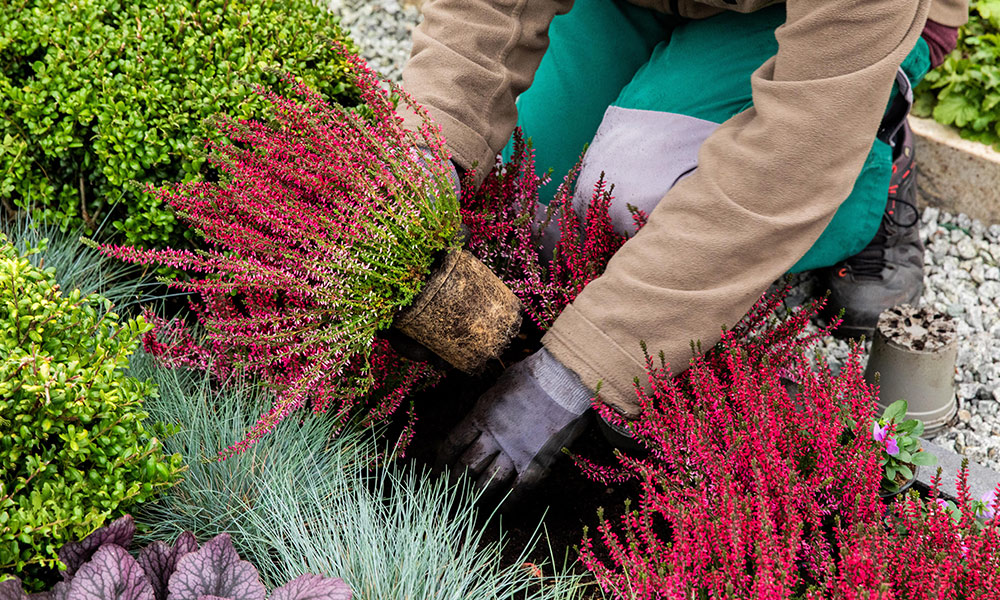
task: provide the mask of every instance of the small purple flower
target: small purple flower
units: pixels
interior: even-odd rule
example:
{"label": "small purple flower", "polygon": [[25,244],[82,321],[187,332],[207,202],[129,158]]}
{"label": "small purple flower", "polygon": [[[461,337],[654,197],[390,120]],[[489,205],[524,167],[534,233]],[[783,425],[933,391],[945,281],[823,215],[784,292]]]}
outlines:
{"label": "small purple flower", "polygon": [[899,454],[899,448],[896,440],[889,435],[889,425],[880,426],[877,421],[873,423],[873,439],[878,442],[881,442],[885,444],[885,450],[889,455],[894,456]]}
{"label": "small purple flower", "polygon": [[941,498],[936,498],[938,499],[935,499],[936,504],[943,510],[947,511],[948,510],[948,506],[947,501]]}
{"label": "small purple flower", "polygon": [[994,507],[997,499],[997,493],[995,488],[986,493],[982,498],[984,505],[983,512],[984,516],[987,521],[993,519],[996,514]]}

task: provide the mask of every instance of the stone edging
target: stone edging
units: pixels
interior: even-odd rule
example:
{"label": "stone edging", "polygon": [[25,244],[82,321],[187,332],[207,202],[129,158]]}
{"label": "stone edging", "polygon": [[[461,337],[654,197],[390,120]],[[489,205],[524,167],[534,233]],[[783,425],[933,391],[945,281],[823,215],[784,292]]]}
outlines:
{"label": "stone edging", "polygon": [[935,121],[911,116],[909,121],[915,135],[915,157],[918,176],[917,183],[922,203],[936,207],[951,213],[964,213],[987,224],[1000,223],[1000,152],[982,143],[962,139],[954,128],[940,124]]}
{"label": "stone edging", "polygon": [[[918,473],[917,485],[925,490],[930,488],[932,479],[935,475],[939,466],[942,470],[941,493],[944,498],[955,500],[957,495],[956,480],[962,461],[965,457],[944,448],[925,439],[921,439],[921,445],[925,451],[938,457],[938,465],[934,467],[921,467]],[[971,499],[980,500],[1000,483],[1000,473],[980,465],[970,460],[968,464],[969,472],[968,482]]]}

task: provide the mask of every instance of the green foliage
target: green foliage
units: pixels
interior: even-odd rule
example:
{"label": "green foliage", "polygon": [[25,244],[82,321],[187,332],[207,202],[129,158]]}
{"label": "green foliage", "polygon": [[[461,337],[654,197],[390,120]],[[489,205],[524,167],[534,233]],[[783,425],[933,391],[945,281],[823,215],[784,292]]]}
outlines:
{"label": "green foliage", "polygon": [[129,245],[150,246],[190,236],[160,200],[132,182],[153,183],[196,179],[205,159],[201,140],[212,130],[202,122],[215,113],[226,113],[238,118],[260,115],[265,105],[251,93],[250,83],[276,84],[278,76],[272,69],[289,71],[330,99],[350,103],[354,91],[345,82],[345,64],[331,48],[330,38],[344,40],[334,16],[308,0],[79,0],[69,4],[52,0],[0,0],[0,151],[0,199],[8,208],[33,206],[44,219],[65,231],[84,225],[91,232],[106,213],[113,210],[112,227]]}
{"label": "green foliage", "polygon": [[908,404],[905,399],[900,399],[887,406],[882,415],[876,422],[876,427],[894,426],[886,435],[886,441],[891,440],[895,442],[891,452],[886,449],[882,450],[880,464],[884,470],[880,488],[886,492],[895,494],[900,488],[900,483],[908,481],[915,476],[914,467],[921,466],[933,466],[937,464],[937,457],[921,450],[920,437],[924,430],[924,423],[916,419],[906,419]]}
{"label": "green foliage", "polygon": [[147,500],[179,477],[181,455],[165,456],[157,436],[171,433],[161,425],[146,429],[140,402],[155,391],[152,385],[122,373],[146,326],[141,319],[122,321],[110,309],[110,302],[96,295],[83,296],[78,289],[63,295],[50,269],[37,269],[0,234],[0,572],[30,570],[29,577],[39,569],[58,567],[57,549],[65,542],[82,538],[130,505]]}
{"label": "green foliage", "polygon": [[152,417],[178,419],[183,429],[164,443],[170,449],[182,453],[191,465],[183,480],[154,503],[148,503],[135,515],[138,522],[149,525],[143,540],[171,539],[183,530],[193,530],[199,539],[228,532],[241,556],[255,565],[269,587],[308,572],[343,578],[354,592],[354,600],[404,600],[409,598],[523,600],[578,599],[583,589],[580,577],[561,573],[553,576],[547,566],[544,581],[521,566],[525,559],[502,565],[499,542],[485,543],[475,507],[476,496],[465,487],[406,468],[368,467],[379,448],[369,432],[353,429],[333,439],[327,423],[319,419],[287,419],[278,425],[276,434],[261,439],[244,453],[219,462],[217,451],[254,424],[261,410],[268,406],[268,396],[261,389],[238,383],[219,389],[204,374],[157,367],[149,356],[133,360],[133,375],[155,379],[161,395],[146,405]]}
{"label": "green foliage", "polygon": [[939,122],[957,127],[964,138],[982,142],[1000,149],[1000,0],[974,0],[971,5],[969,22],[960,30],[958,45],[941,66],[927,74],[916,92],[914,114],[926,117],[931,116]]}
{"label": "green foliage", "polygon": [[[60,231],[58,227],[35,220],[29,215],[11,223],[8,232],[13,246],[37,268],[52,268],[54,277],[61,289],[79,289],[82,295],[97,293],[112,303],[116,311],[120,312],[137,304],[141,293],[153,291],[163,292],[161,285],[153,279],[152,274],[144,274],[140,269],[102,255],[98,250],[81,243],[82,230]],[[41,246],[45,251],[35,252],[30,251]]]}

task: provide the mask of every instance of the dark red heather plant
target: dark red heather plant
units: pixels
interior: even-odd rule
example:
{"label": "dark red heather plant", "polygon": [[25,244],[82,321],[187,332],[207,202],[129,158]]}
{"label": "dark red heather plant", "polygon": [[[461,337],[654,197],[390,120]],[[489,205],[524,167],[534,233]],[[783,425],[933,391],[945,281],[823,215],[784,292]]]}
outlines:
{"label": "dark red heather plant", "polygon": [[[499,161],[478,189],[471,185],[462,186],[461,211],[463,222],[469,230],[468,249],[497,274],[522,302],[526,313],[544,331],[589,282],[602,273],[611,257],[627,238],[613,230],[609,213],[613,190],[602,179],[595,186],[591,201],[583,218],[573,209],[572,201],[579,164],[565,178],[551,204],[547,208],[538,201],[538,188],[546,182],[536,174],[533,151],[517,130],[514,135],[515,144],[511,159],[505,163]],[[550,262],[541,258],[542,234],[550,224],[558,228],[559,237]],[[645,222],[645,216],[637,212],[636,221],[637,229]]]}
{"label": "dark red heather plant", "polygon": [[[636,392],[642,411],[637,421],[626,421],[601,403],[594,404],[605,418],[631,430],[649,454],[641,459],[619,453],[617,466],[601,466],[577,456],[577,461],[591,477],[603,481],[638,478],[642,491],[635,510],[628,509],[616,524],[601,517],[599,545],[585,533],[580,556],[605,591],[617,598],[641,599],[742,598],[998,598],[1000,575],[1000,536],[996,519],[977,529],[967,497],[960,498],[957,520],[935,500],[901,499],[889,508],[897,527],[884,526],[885,507],[879,499],[880,447],[871,436],[877,390],[865,382],[856,346],[841,371],[834,375],[821,358],[809,359],[805,350],[824,332],[805,334],[805,327],[822,303],[806,305],[784,319],[773,318],[783,295],[773,295],[759,301],[750,314],[711,351],[695,356],[686,372],[674,376],[667,365],[648,359],[648,379]],[[790,395],[785,384],[790,379],[798,382],[798,394]]]}
{"label": "dark red heather plant", "polygon": [[245,450],[290,413],[307,405],[315,412],[331,412],[338,427],[361,410],[374,387],[396,384],[367,412],[370,419],[385,417],[399,406],[409,389],[432,374],[428,368],[404,362],[390,377],[379,380],[385,364],[398,360],[387,348],[376,343],[375,333],[390,326],[399,309],[408,305],[419,292],[436,256],[458,247],[459,205],[449,177],[450,167],[440,134],[422,109],[399,88],[391,91],[425,119],[417,133],[403,128],[390,94],[364,62],[341,47],[361,95],[364,111],[357,113],[327,103],[318,93],[286,76],[297,98],[284,98],[260,87],[256,91],[274,106],[274,123],[217,118],[217,127],[227,142],[207,143],[212,163],[224,174],[222,181],[173,185],[157,193],[209,243],[209,251],[153,250],[106,246],[103,253],[134,263],[163,265],[187,271],[192,276],[168,281],[170,286],[201,297],[193,307],[208,340],[163,335],[169,326],[160,321],[160,336],[147,338],[147,348],[178,363],[210,366],[222,376],[236,372],[258,376],[275,391],[274,407],[226,454]]}

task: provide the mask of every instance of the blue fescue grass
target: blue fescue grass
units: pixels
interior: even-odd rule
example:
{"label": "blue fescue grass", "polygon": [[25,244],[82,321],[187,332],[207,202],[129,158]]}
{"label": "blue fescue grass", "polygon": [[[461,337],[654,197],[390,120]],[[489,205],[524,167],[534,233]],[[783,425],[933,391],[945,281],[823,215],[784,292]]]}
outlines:
{"label": "blue fescue grass", "polygon": [[[79,288],[83,294],[98,293],[112,302],[116,311],[136,307],[142,294],[160,286],[141,270],[115,259],[102,256],[97,250],[80,243],[81,231],[64,232],[52,225],[46,225],[33,220],[29,212],[17,218],[5,220],[0,215],[0,227],[18,251],[23,254],[27,249],[42,246],[43,250],[29,257],[31,263],[40,268],[54,268],[56,280],[65,292]],[[149,300],[161,297],[148,296],[143,300]]]}
{"label": "blue fescue grass", "polygon": [[581,577],[547,569],[543,579],[522,567],[528,548],[512,565],[501,562],[501,542],[485,543],[475,508],[476,495],[466,486],[410,468],[395,466],[369,467],[380,448],[374,432],[354,430],[331,440],[324,418],[289,419],[279,426],[285,430],[261,440],[245,453],[220,462],[216,453],[252,425],[267,403],[267,395],[250,384],[235,383],[221,388],[199,373],[159,368],[150,357],[138,354],[132,362],[133,376],[151,379],[159,385],[159,395],[145,405],[151,418],[181,425],[181,432],[163,442],[169,452],[180,452],[190,466],[185,479],[154,504],[145,506],[135,517],[149,528],[141,537],[171,541],[183,530],[193,531],[200,540],[228,531],[242,557],[254,563],[269,586],[308,572],[341,577],[351,585],[356,600],[469,599],[572,600],[585,591]]}

